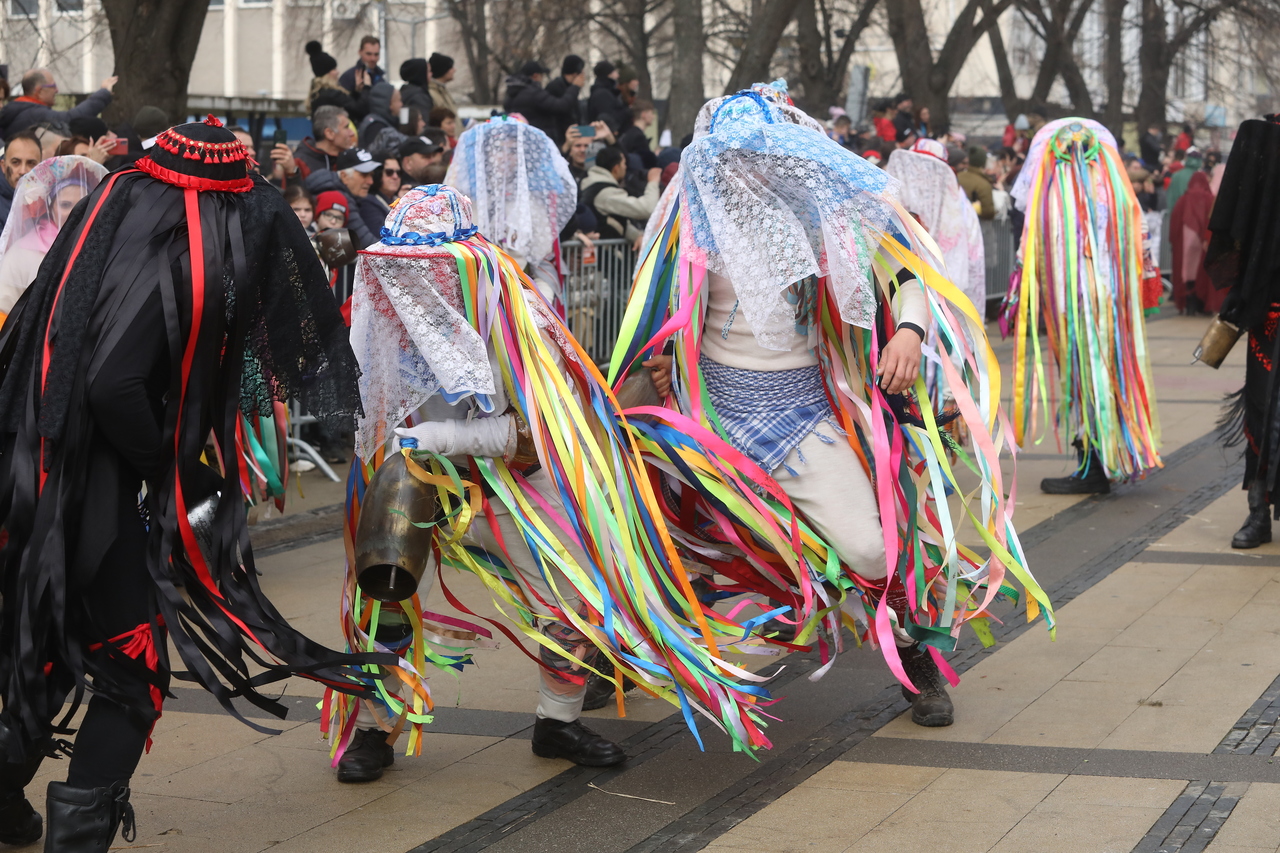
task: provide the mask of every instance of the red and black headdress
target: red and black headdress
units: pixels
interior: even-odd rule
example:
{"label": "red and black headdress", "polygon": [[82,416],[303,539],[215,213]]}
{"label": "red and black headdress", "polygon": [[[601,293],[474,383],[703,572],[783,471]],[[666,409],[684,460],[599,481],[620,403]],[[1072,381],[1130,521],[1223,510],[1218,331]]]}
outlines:
{"label": "red and black headdress", "polygon": [[209,191],[247,192],[254,185],[247,168],[251,156],[242,143],[212,114],[203,122],[184,124],[166,130],[156,137],[155,145],[146,156],[136,161],[136,166],[156,179],[184,188]]}

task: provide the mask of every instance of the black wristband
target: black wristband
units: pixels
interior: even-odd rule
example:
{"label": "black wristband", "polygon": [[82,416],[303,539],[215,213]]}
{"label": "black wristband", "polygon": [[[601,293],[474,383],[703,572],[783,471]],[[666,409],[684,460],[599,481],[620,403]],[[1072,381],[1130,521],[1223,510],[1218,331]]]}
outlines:
{"label": "black wristband", "polygon": [[897,330],[908,329],[917,333],[923,342],[925,338],[925,332],[921,327],[913,323],[907,322],[901,322],[897,324]]}

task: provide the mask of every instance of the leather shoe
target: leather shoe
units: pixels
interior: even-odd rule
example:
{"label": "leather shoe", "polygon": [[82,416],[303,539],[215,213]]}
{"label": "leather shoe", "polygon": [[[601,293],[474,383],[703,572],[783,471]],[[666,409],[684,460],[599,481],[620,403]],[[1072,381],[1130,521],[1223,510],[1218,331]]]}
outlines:
{"label": "leather shoe", "polygon": [[0,843],[17,846],[32,844],[41,838],[43,831],[43,819],[19,790],[5,795],[0,800]]}
{"label": "leather shoe", "polygon": [[387,733],[379,729],[357,729],[347,749],[339,760],[337,778],[340,783],[361,783],[375,781],[381,777],[385,768],[391,766],[394,761],[394,748],[386,742]]}
{"label": "leather shoe", "polygon": [[532,744],[534,754],[543,758],[563,758],[581,766],[604,767],[620,764],[628,758],[621,747],[594,732],[577,720],[568,723],[548,718],[540,718],[535,723]]}
{"label": "leather shoe", "polygon": [[907,649],[900,649],[902,663],[905,672],[920,693],[912,693],[903,685],[902,696],[912,703],[912,722],[923,727],[943,727],[952,725],[954,720],[954,706],[946,689],[946,682],[928,650],[917,644]]}

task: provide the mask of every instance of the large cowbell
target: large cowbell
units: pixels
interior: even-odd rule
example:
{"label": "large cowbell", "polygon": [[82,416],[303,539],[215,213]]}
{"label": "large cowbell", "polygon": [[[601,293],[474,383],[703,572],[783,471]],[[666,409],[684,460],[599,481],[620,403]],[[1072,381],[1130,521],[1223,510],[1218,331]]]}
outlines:
{"label": "large cowbell", "polygon": [[[409,598],[415,594],[423,576],[430,566],[433,552],[432,540],[441,507],[435,487],[421,481],[408,470],[403,453],[394,453],[387,457],[371,479],[362,502],[354,546],[357,580],[362,591],[374,599],[385,602],[398,602]],[[410,439],[400,442],[404,446],[416,446],[416,441]]]}

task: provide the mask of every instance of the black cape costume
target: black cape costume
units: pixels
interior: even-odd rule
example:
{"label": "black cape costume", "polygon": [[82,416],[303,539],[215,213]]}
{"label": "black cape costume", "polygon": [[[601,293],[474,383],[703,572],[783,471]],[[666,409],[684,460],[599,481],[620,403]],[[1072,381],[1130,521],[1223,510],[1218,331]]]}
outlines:
{"label": "black cape costume", "polygon": [[[305,395],[311,411],[325,416],[357,413],[357,367],[341,317],[315,252],[277,190],[247,170],[248,151],[212,117],[163,132],[148,156],[111,174],[74,210],[0,334],[0,685],[9,727],[20,731],[19,749],[53,750],[87,688],[110,697],[122,667],[145,667],[156,708],[137,708],[154,719],[170,674],[205,686],[228,711],[252,726],[231,704],[236,695],[282,718],[286,709],[257,688],[298,673],[348,693],[369,692],[354,667],[386,656],[348,656],[326,648],[293,629],[260,590],[248,533],[235,431],[241,413],[270,415],[274,401]],[[86,595],[128,511],[140,511],[146,523],[145,548],[149,627],[133,632],[131,649],[102,629],[101,606]],[[103,418],[120,401],[94,399],[95,383],[111,385],[103,369],[150,347],[158,354],[145,373],[145,405]],[[164,633],[171,637],[187,672],[172,671]],[[134,448],[149,425],[158,440]]]}

